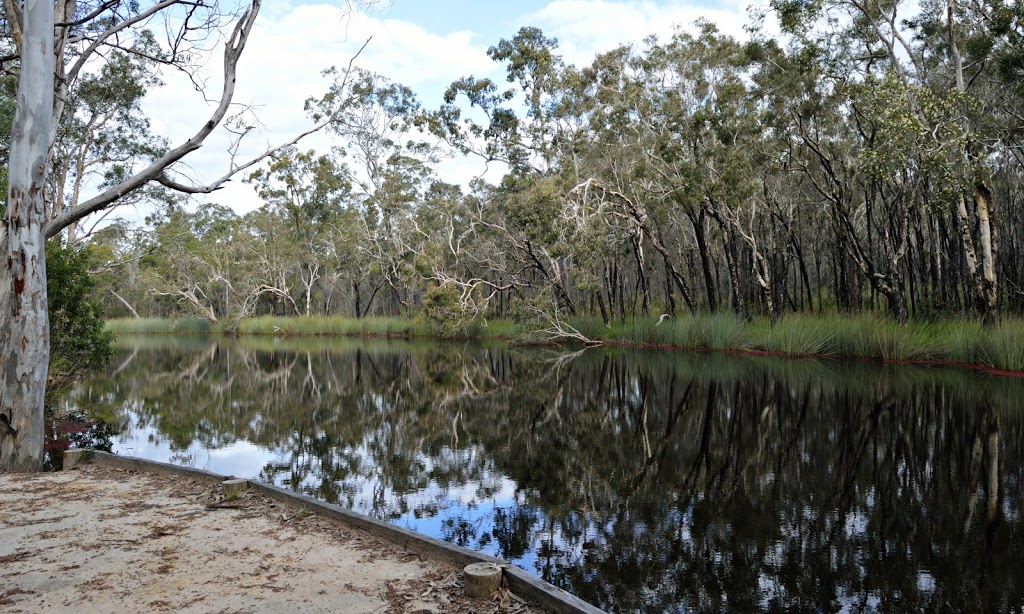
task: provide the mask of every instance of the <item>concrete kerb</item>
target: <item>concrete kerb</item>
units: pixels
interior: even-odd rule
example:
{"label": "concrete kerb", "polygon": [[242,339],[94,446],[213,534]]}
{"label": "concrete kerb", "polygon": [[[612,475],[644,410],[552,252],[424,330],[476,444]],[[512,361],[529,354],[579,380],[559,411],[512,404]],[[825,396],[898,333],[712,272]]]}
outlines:
{"label": "concrete kerb", "polygon": [[[249,485],[251,489],[277,501],[309,510],[363,530],[422,555],[451,563],[459,567],[478,562],[494,563],[503,567],[510,589],[518,595],[552,611],[565,614],[601,614],[603,611],[503,560],[477,552],[320,501],[308,496],[292,492],[277,486],[250,480]],[[208,471],[98,451],[94,451],[87,462],[122,469],[159,474],[181,476],[218,484],[235,476],[222,476]]]}

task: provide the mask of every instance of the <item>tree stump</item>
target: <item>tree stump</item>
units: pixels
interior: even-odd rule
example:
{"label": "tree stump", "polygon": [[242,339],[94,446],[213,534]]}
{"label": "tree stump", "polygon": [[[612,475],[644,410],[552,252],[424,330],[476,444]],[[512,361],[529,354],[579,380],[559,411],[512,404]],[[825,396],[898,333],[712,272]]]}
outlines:
{"label": "tree stump", "polygon": [[240,498],[248,488],[248,484],[247,480],[241,479],[230,479],[222,481],[222,489],[225,500],[231,501]]}
{"label": "tree stump", "polygon": [[496,564],[485,562],[468,564],[464,569],[464,577],[465,595],[472,598],[484,598],[488,597],[500,588],[502,577],[502,568]]}
{"label": "tree stump", "polygon": [[69,449],[64,451],[62,470],[70,470],[81,464],[83,464],[87,457],[87,453],[91,451],[84,449]]}

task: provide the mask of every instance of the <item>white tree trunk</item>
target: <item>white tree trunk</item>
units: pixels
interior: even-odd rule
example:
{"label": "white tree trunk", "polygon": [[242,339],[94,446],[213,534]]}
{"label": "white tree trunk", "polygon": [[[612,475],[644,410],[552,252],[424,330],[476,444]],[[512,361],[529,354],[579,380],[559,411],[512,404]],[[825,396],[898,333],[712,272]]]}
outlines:
{"label": "white tree trunk", "polygon": [[[179,4],[179,0],[162,0],[95,35],[69,70],[62,65],[67,33],[66,16],[74,13],[75,1],[65,0],[59,22],[55,20],[54,0],[25,0],[23,9],[17,0],[2,0],[11,32],[20,51],[20,78],[9,152],[9,188],[7,213],[0,226],[0,255],[5,258],[0,267],[0,368],[0,471],[33,471],[41,468],[44,439],[43,413],[49,356],[49,334],[44,241],[92,213],[108,208],[119,199],[153,181],[187,193],[211,193],[236,174],[284,147],[272,148],[244,164],[234,165],[227,174],[207,186],[183,186],[165,175],[168,168],[199,147],[224,118],[231,105],[236,82],[237,66],[262,3],[252,0],[250,9],[242,14],[225,43],[223,91],[218,105],[195,135],[121,183],[47,221],[44,193],[56,123],[53,118],[63,116],[63,100],[70,82],[74,82],[87,61],[125,29],[137,26],[164,10]],[[291,144],[327,125],[327,119],[293,140]],[[60,96],[55,96],[55,66],[60,75]],[[60,31],[60,46],[55,44],[55,27]]]}
{"label": "white tree trunk", "polygon": [[[957,208],[957,214],[968,267],[975,288],[976,300],[986,322],[992,322],[998,318],[998,282],[995,264],[996,252],[994,237],[994,222],[992,218],[992,194],[987,184],[970,123],[967,116],[963,114],[960,123],[969,140],[964,148],[963,162],[974,186],[975,215],[973,220],[967,210],[964,195],[960,196]],[[967,92],[962,61],[958,45],[955,21],[955,0],[947,0],[947,34],[957,90]],[[971,228],[977,224],[980,244],[976,245]]]}
{"label": "white tree trunk", "polygon": [[22,28],[21,70],[10,150],[8,208],[0,233],[0,244],[5,264],[0,266],[0,351],[3,357],[3,381],[0,387],[0,471],[35,471],[41,468],[44,436],[43,407],[49,357],[49,337],[44,228],[46,217],[44,198],[45,177],[48,169],[53,121],[54,77],[54,4],[52,0],[27,0],[24,6]]}

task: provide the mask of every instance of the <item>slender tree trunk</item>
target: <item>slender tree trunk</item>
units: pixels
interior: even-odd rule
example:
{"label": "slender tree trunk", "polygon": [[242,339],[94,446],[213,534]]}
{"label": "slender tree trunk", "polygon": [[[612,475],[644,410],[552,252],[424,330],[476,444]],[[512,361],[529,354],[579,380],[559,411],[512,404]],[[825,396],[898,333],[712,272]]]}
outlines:
{"label": "slender tree trunk", "polygon": [[354,295],[354,302],[355,318],[359,320],[362,316],[361,309],[360,281],[353,281],[351,283]]}
{"label": "slender tree trunk", "polygon": [[134,308],[128,301],[115,291],[111,290],[112,295],[117,299],[127,308],[134,318],[138,319],[140,317],[138,313]]}
{"label": "slender tree trunk", "polygon": [[666,301],[669,311],[669,315],[674,316],[676,312],[676,305],[672,287],[672,276],[670,270],[670,265],[667,257],[663,256],[663,259],[665,267],[665,291]]}
{"label": "slender tree trunk", "polygon": [[702,206],[697,216],[691,209],[687,210],[687,214],[693,226],[701,264],[709,311],[713,313],[717,311],[717,293],[711,269],[709,249],[708,248],[705,224],[706,211]]}
{"label": "slender tree trunk", "polygon": [[790,233],[790,239],[793,250],[797,260],[799,275],[805,292],[808,303],[808,310],[813,313],[814,311],[814,303],[811,283],[802,247],[793,233]]}
{"label": "slender tree trunk", "polygon": [[[996,228],[992,220],[993,214],[993,194],[981,177],[977,177],[974,194],[980,238],[980,254],[982,261],[982,281],[984,306],[985,310],[984,315],[987,321],[991,321],[998,318],[998,286],[996,270]],[[974,166],[981,166],[977,160],[973,160]],[[981,171],[976,169],[976,174],[980,175]]]}
{"label": "slender tree trunk", "polygon": [[21,47],[21,70],[10,149],[8,209],[0,231],[0,247],[6,264],[0,267],[0,349],[3,353],[3,381],[0,387],[0,471],[35,471],[41,469],[44,439],[43,406],[49,359],[49,337],[44,226],[46,219],[44,196],[46,172],[48,168],[53,121],[54,3],[50,0],[26,0],[23,13],[23,43]]}
{"label": "slender tree trunk", "polygon": [[738,257],[737,250],[737,244],[732,232],[725,223],[720,223],[723,233],[723,240],[725,241],[724,250],[730,280],[730,284],[733,301],[733,307],[737,315],[745,320],[749,319],[749,311],[748,311],[743,290],[740,286],[739,266],[737,262]]}
{"label": "slender tree trunk", "polygon": [[625,274],[624,267],[619,265],[619,260],[617,255],[616,258],[616,266],[618,289],[617,287],[619,307],[619,314],[620,322],[625,323],[625,305],[624,292],[625,288],[624,279]]}
{"label": "slender tree trunk", "polygon": [[641,314],[645,316],[650,315],[650,306],[651,298],[650,281],[646,271],[646,258],[643,249],[642,241],[643,236],[633,237],[633,252],[637,265],[638,283],[642,292],[641,299]]}
{"label": "slender tree trunk", "polygon": [[602,290],[607,297],[608,320],[604,323],[608,324],[615,316],[614,310],[615,304],[614,285],[612,276],[613,272],[606,259],[602,264]]}

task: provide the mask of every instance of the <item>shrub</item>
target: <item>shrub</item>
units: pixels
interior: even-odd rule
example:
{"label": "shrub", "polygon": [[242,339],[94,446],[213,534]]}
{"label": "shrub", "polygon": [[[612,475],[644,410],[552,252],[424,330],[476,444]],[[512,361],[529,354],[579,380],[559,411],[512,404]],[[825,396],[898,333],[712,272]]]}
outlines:
{"label": "shrub", "polygon": [[111,345],[114,335],[106,329],[101,303],[93,293],[95,284],[88,271],[89,253],[87,248],[62,248],[55,240],[47,243],[47,289],[49,300],[51,354],[50,369],[53,378],[68,379],[89,371],[96,370],[106,365],[113,353]]}

